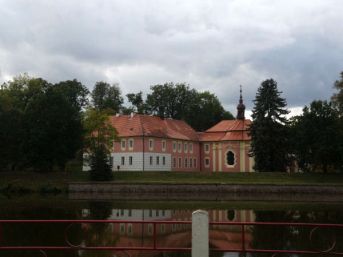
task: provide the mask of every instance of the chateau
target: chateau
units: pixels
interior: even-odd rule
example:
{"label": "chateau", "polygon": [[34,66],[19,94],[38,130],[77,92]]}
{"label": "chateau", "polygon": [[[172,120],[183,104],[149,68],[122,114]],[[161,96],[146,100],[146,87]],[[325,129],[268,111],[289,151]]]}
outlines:
{"label": "chateau", "polygon": [[[114,142],[111,150],[110,161],[114,171],[179,171],[190,172],[194,171],[217,172],[253,172],[254,159],[248,155],[250,147],[250,138],[247,131],[251,121],[245,118],[245,105],[243,104],[242,93],[240,93],[239,103],[237,106],[237,120],[224,120],[204,132],[197,132],[184,121],[139,114],[123,115],[118,114],[110,117],[110,121],[117,132],[118,140]],[[89,166],[84,162],[83,170],[89,170]]]}

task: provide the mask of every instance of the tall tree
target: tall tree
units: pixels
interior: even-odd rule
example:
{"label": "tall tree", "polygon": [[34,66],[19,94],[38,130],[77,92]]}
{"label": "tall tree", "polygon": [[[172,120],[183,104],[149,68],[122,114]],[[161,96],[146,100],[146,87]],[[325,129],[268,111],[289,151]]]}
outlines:
{"label": "tall tree", "polygon": [[327,173],[329,167],[338,168],[343,164],[343,134],[339,124],[338,112],[332,105],[332,103],[325,101],[313,101],[308,108],[306,105],[303,110],[303,114],[294,118],[292,124],[292,145],[301,169],[311,171],[322,170]]}
{"label": "tall tree", "polygon": [[335,93],[332,97],[332,100],[333,104],[337,107],[340,112],[340,115],[343,116],[343,72],[341,72],[341,78],[334,83],[334,88],[339,92]]}
{"label": "tall tree", "polygon": [[252,113],[253,122],[250,128],[251,141],[251,149],[250,153],[255,159],[255,170],[260,171],[285,171],[287,164],[288,142],[288,131],[286,126],[287,122],[285,115],[289,113],[289,111],[285,109],[286,105],[286,100],[280,97],[281,93],[277,88],[277,83],[272,78],[264,81],[258,89],[254,103],[254,107]]}
{"label": "tall tree", "polygon": [[122,107],[123,101],[123,99],[121,95],[121,91],[118,85],[116,84],[111,85],[105,82],[100,81],[96,83],[94,88],[91,93],[93,106],[98,110],[111,110],[113,114],[114,113],[119,113]]}
{"label": "tall tree", "polygon": [[86,131],[85,144],[85,151],[88,153],[89,159],[87,160],[90,166],[90,179],[99,181],[108,180],[112,179],[112,167],[109,161],[110,150],[114,140],[116,139],[116,130],[109,121],[109,113],[105,110],[101,111],[94,109],[88,109],[85,114],[84,119],[84,127]]}

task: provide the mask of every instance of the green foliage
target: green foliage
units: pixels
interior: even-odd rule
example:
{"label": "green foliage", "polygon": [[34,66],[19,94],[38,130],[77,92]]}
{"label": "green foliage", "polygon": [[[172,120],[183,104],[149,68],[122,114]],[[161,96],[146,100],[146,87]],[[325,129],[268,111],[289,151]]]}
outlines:
{"label": "green foliage", "polygon": [[123,100],[119,86],[117,84],[111,85],[105,82],[96,82],[94,89],[93,89],[91,94],[92,98],[93,107],[98,110],[109,110],[113,113],[119,113],[122,107],[123,101]]}
{"label": "green foliage", "polygon": [[285,171],[287,165],[288,143],[288,130],[286,126],[288,120],[283,116],[289,113],[285,108],[286,106],[286,100],[280,97],[281,92],[278,91],[277,84],[272,78],[263,82],[259,88],[254,101],[255,107],[254,105],[252,116],[253,122],[250,128],[251,140],[252,138],[251,146],[251,150],[250,154],[255,157],[255,170],[260,171]]}
{"label": "green foliage", "polygon": [[144,114],[146,111],[146,106],[144,102],[144,101],[141,90],[140,92],[135,94],[136,93],[130,93],[126,95],[128,99],[128,100],[132,105],[132,111],[137,113],[140,114]]}
{"label": "green foliage", "polygon": [[164,118],[180,119],[185,121],[196,130],[203,131],[209,128],[225,118],[229,119],[233,119],[232,114],[224,110],[224,109],[216,96],[207,91],[203,92],[198,92],[194,89],[190,89],[188,85],[181,83],[176,84],[172,83],[166,83],[162,85],[155,85],[151,87],[151,93],[147,95],[147,98],[145,106],[147,113],[152,113]]}
{"label": "green foliage", "polygon": [[109,121],[109,115],[107,111],[101,111],[94,109],[88,109],[85,114],[84,121],[84,127],[86,131],[85,142],[85,151],[89,153],[90,155],[89,161],[91,169],[90,172],[90,180],[102,181],[109,180],[112,178],[112,167],[109,163],[109,151],[113,143],[116,138],[116,130]]}
{"label": "green foliage", "polygon": [[337,107],[340,112],[340,116],[343,117],[343,72],[340,73],[341,77],[339,80],[335,81],[334,86],[335,89],[339,91],[332,96],[332,100],[333,104]]}
{"label": "green foliage", "polygon": [[305,106],[303,110],[303,114],[292,119],[292,136],[293,140],[292,145],[301,169],[310,171],[314,171],[318,169],[327,171],[329,167],[334,167],[339,168],[343,163],[343,136],[338,111],[333,107],[332,103],[325,101],[313,101],[310,105],[310,107]]}
{"label": "green foliage", "polygon": [[108,159],[108,153],[107,149],[103,146],[100,146],[93,150],[93,151],[90,156],[90,179],[94,181],[107,181],[112,179],[112,167]]}
{"label": "green foliage", "polygon": [[88,91],[83,85],[75,80],[62,82],[53,85],[40,78],[32,78],[25,74],[14,78],[13,80],[2,85],[0,92],[0,140],[6,144],[0,146],[0,152],[2,156],[0,163],[0,169],[6,170],[25,169],[31,169],[41,171],[50,171],[57,167],[63,170],[67,161],[74,158],[75,154],[82,146],[82,135],[83,131],[82,127],[81,110],[86,104]]}

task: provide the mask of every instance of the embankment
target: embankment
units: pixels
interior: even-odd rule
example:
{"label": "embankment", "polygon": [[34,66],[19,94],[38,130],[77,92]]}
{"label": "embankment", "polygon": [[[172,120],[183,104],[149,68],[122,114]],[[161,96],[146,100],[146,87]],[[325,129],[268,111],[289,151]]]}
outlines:
{"label": "embankment", "polygon": [[84,182],[80,183],[69,183],[68,190],[70,199],[107,199],[150,200],[219,200],[280,201],[320,201],[343,202],[343,186],[337,186],[295,185],[270,185],[266,184],[252,185],[242,185],[238,184],[234,185],[222,184],[179,184],[175,185],[169,184],[128,184],[108,183],[104,182],[98,183],[91,183]]}

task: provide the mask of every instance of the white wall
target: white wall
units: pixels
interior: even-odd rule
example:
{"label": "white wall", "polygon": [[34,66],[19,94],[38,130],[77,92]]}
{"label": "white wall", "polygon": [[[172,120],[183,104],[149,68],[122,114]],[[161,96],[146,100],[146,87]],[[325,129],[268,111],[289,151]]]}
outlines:
{"label": "white wall", "polygon": [[[129,152],[119,153],[110,153],[113,158],[113,170],[117,172],[117,166],[120,165],[120,171],[143,171],[143,152]],[[171,171],[171,154],[164,153],[160,153],[144,152],[144,161],[145,171]],[[121,159],[123,156],[125,159],[125,163],[123,166],[121,163]],[[129,157],[132,157],[132,165],[129,164]],[[157,155],[159,158],[159,165],[157,165],[156,160]],[[150,163],[150,156],[153,160],[152,165]],[[165,157],[165,165],[163,165],[163,157]]]}

